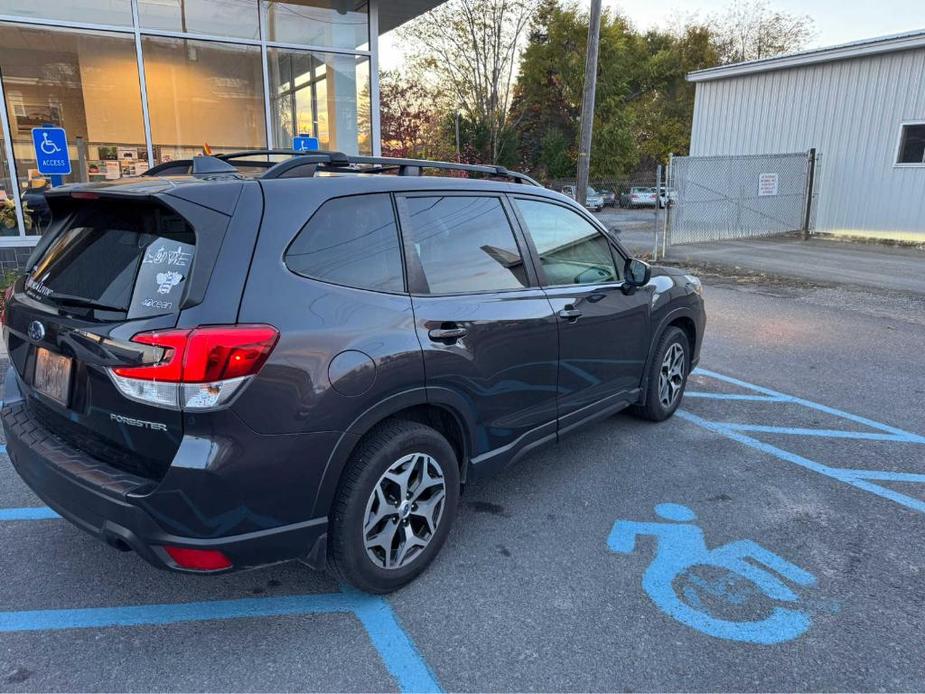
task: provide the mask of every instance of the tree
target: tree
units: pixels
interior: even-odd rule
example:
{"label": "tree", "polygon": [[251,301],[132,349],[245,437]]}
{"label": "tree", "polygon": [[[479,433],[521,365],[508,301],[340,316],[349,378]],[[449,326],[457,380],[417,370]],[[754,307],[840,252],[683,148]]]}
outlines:
{"label": "tree", "polygon": [[429,78],[433,84],[445,90],[468,121],[483,138],[485,143],[482,158],[496,163],[503,159],[505,142],[509,140],[509,121],[513,76],[524,33],[540,0],[451,0],[417,18],[399,30],[403,41],[412,48],[409,57],[413,70],[418,77]]}
{"label": "tree", "polygon": [[[588,21],[587,14],[575,4],[564,5],[554,0],[546,0],[537,12],[521,62],[512,111],[517,127],[521,165],[540,177],[557,177],[563,175],[565,156],[569,158],[568,176],[574,176],[577,156],[578,133]],[[647,89],[647,50],[645,42],[624,17],[607,11],[602,18],[591,169],[593,178],[622,176],[634,168],[639,159],[628,105]],[[563,149],[562,138],[568,146]]]}
{"label": "tree", "polygon": [[397,71],[384,71],[380,76],[380,123],[383,155],[404,158],[445,158],[450,155],[445,141],[444,122],[447,116],[446,104],[441,102],[441,98],[420,81],[406,79]]}
{"label": "tree", "polygon": [[803,48],[815,35],[813,20],[807,15],[796,15],[772,9],[768,0],[737,0],[723,13],[708,20],[715,28],[717,49],[722,63],[732,63],[760,59],[797,51]]}

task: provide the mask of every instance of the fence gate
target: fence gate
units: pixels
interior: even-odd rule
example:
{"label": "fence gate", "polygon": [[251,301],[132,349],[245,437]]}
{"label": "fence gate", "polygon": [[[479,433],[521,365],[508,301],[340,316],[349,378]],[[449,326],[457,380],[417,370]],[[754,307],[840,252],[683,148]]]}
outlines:
{"label": "fence gate", "polygon": [[815,205],[811,204],[814,195],[815,151],[789,154],[697,157],[674,157],[671,162],[669,180],[669,194],[672,199],[668,236],[670,245],[689,243],[759,237],[802,230],[807,232],[812,228]]}

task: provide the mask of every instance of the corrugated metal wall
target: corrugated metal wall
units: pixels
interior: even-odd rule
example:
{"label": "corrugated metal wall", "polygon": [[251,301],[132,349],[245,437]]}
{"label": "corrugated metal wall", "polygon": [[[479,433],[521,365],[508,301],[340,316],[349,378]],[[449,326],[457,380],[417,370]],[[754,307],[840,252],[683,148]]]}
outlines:
{"label": "corrugated metal wall", "polygon": [[925,119],[925,48],[697,83],[691,149],[691,156],[800,152],[815,146],[821,155],[816,231],[925,239],[925,167],[895,167],[901,122]]}

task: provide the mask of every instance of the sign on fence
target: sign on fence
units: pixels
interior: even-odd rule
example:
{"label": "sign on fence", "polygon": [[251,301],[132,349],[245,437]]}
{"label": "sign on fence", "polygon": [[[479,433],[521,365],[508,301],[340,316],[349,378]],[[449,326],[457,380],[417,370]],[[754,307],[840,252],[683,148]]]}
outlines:
{"label": "sign on fence", "polygon": [[774,196],[778,195],[778,181],[779,181],[777,173],[763,173],[759,175],[758,182],[758,197],[770,196]]}

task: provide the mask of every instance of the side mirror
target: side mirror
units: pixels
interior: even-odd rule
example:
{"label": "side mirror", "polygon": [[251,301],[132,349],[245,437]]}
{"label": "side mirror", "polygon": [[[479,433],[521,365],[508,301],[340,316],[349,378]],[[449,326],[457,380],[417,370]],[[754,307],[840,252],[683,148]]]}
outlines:
{"label": "side mirror", "polygon": [[626,284],[631,287],[641,287],[647,284],[651,278],[651,267],[643,261],[635,258],[628,258],[625,263],[624,274]]}

